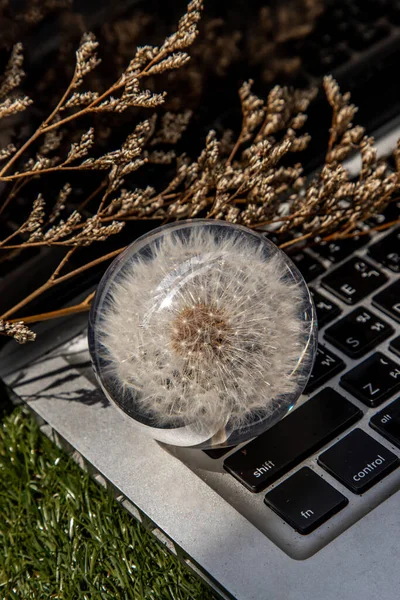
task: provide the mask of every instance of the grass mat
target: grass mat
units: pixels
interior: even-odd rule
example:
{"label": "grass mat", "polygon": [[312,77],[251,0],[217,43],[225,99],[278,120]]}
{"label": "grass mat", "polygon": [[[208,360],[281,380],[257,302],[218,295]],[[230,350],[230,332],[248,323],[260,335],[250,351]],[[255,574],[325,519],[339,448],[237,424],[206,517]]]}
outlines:
{"label": "grass mat", "polygon": [[33,418],[17,407],[0,421],[0,597],[9,600],[33,599],[94,600],[101,599],[212,600],[213,596],[196,577],[158,542],[65,454],[40,432]]}

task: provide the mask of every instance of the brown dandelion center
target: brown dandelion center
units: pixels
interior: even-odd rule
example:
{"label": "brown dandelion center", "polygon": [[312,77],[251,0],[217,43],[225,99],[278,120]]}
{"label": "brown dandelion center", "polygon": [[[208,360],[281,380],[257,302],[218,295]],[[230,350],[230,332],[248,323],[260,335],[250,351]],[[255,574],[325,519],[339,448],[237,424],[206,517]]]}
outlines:
{"label": "brown dandelion center", "polygon": [[211,354],[219,354],[223,349],[227,345],[231,330],[222,311],[214,306],[203,304],[198,304],[191,307],[185,308],[178,314],[173,323],[171,335],[173,348],[178,353],[185,356],[195,353],[197,355],[204,353]]}

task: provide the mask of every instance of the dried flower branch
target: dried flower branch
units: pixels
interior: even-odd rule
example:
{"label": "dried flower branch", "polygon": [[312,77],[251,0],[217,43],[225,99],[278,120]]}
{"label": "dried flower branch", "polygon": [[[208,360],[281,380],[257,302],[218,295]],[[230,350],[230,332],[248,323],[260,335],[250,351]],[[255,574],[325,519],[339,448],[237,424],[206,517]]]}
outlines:
{"label": "dried flower branch", "polygon": [[[51,201],[47,193],[38,195],[12,232],[0,242],[1,249],[7,252],[42,246],[65,246],[69,252],[120,233],[126,221],[157,219],[163,222],[187,218],[204,217],[221,219],[255,228],[271,226],[275,235],[289,237],[281,246],[288,246],[317,236],[324,239],[350,235],[373,214],[382,210],[399,189],[400,146],[395,154],[397,172],[388,171],[385,161],[377,160],[373,139],[366,136],[363,128],[353,124],[357,109],[330,76],[325,78],[324,87],[327,99],[332,108],[332,121],[325,163],[311,178],[305,179],[300,153],[308,146],[310,137],[303,129],[307,119],[306,111],[316,92],[274,86],[264,100],[252,91],[252,81],[244,82],[239,91],[242,119],[236,138],[230,130],[208,132],[203,149],[196,158],[169,148],[180,141],[192,115],[189,109],[174,113],[162,107],[166,96],[144,87],[144,80],[151,88],[155,75],[182,67],[189,58],[186,50],[196,38],[202,0],[193,0],[175,32],[159,46],[140,46],[120,76],[103,91],[82,89],[99,65],[98,43],[93,34],[85,34],[77,51],[75,68],[69,85],[54,108],[25,142],[18,148],[8,142],[0,152],[0,180],[9,186],[0,210],[4,211],[25,186],[49,173],[68,174],[69,184],[60,183]],[[31,104],[29,97],[14,95],[22,79],[22,45],[15,45],[0,87],[0,117],[15,114]],[[160,109],[162,113],[135,122],[123,141],[105,149],[98,148],[103,128],[96,119],[124,113],[129,109]],[[86,197],[75,202],[72,176],[74,171],[81,173],[103,171],[105,176]],[[169,173],[169,182],[150,186],[142,182],[131,185],[130,175],[147,164],[158,165]],[[57,274],[1,317],[8,318],[63,278]],[[352,180],[342,163],[352,152],[359,152],[362,164],[359,177]]]}
{"label": "dried flower branch", "polygon": [[[99,62],[97,55],[98,42],[93,34],[85,34],[76,53],[76,66],[70,84],[55,108],[32,135],[0,170],[0,181],[11,181],[17,178],[30,176],[33,172],[28,170],[24,173],[6,174],[25,151],[43,134],[60,128],[71,121],[94,112],[123,112],[131,106],[156,107],[164,101],[165,94],[154,94],[147,90],[140,90],[140,80],[148,76],[150,71],[157,65],[157,74],[171,69],[180,68],[190,57],[185,53],[175,51],[188,47],[194,40],[197,34],[197,26],[202,8],[202,0],[192,0],[188,6],[186,15],[179,22],[177,32],[168,37],[160,48],[150,46],[138,48],[135,56],[119,79],[100,95],[83,92],[83,95],[72,91],[82,85],[84,77],[98,66]],[[31,102],[27,97],[14,100],[7,98],[0,106],[0,118],[25,109]],[[58,166],[40,169],[47,172],[66,168],[64,163]],[[76,108],[70,115],[60,118],[60,111]],[[120,90],[123,92],[117,98],[113,95]]]}

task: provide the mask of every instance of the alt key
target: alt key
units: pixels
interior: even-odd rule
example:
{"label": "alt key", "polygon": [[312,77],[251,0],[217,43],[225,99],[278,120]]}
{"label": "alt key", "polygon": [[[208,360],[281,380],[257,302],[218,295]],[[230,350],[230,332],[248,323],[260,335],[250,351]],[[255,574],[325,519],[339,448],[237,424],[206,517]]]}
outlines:
{"label": "alt key", "polygon": [[265,496],[265,503],[302,535],[309,534],[345,506],[348,502],[347,498],[339,492],[309,468],[304,467],[275,488]]}

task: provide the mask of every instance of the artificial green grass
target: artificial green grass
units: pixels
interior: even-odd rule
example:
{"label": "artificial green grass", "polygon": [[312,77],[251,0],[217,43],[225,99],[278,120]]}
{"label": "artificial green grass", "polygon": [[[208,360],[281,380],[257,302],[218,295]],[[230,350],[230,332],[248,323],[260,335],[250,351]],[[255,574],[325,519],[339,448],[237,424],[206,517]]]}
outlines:
{"label": "artificial green grass", "polygon": [[158,542],[65,454],[40,432],[35,420],[17,407],[12,413],[2,418],[0,432],[0,598],[11,600],[33,599],[96,600],[140,599],[165,600],[210,600],[214,597],[197,578]]}

